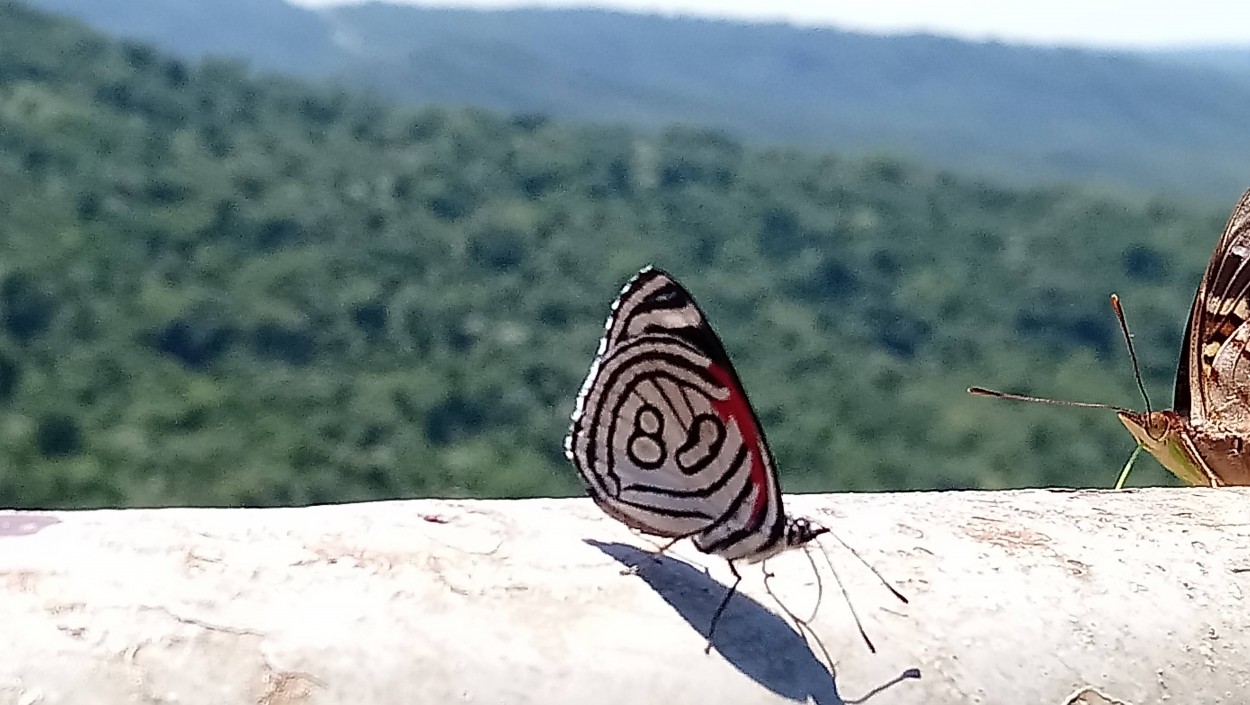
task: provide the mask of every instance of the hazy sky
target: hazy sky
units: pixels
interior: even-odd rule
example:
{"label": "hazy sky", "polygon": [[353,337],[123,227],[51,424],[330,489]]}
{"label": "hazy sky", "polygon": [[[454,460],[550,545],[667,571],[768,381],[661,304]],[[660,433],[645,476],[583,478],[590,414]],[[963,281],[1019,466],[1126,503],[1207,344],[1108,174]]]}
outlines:
{"label": "hazy sky", "polygon": [[[597,6],[628,10],[749,19],[782,20],[804,25],[829,25],[869,32],[889,33],[919,31],[977,39],[995,39],[1014,42],[1114,47],[1163,46],[1193,44],[1225,44],[1250,45],[1250,3],[1237,0],[1049,0],[1045,2],[1025,2],[1021,0],[560,0],[442,0],[437,2],[392,0],[440,7],[495,8],[524,6],[575,7]],[[303,6],[322,6],[354,0],[288,0]]]}

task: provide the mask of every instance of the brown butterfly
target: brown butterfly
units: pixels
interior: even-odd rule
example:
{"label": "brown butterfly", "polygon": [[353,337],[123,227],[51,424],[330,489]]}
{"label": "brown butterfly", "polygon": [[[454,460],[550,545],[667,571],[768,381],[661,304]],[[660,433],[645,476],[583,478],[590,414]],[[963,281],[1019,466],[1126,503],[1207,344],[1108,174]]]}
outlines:
{"label": "brown butterfly", "polygon": [[[1250,189],[1237,203],[1201,280],[1189,316],[1175,384],[1173,410],[1137,412],[1107,405],[1064,402],[999,392],[973,387],[968,391],[978,395],[1113,409],[1141,446],[1184,483],[1214,487],[1250,484],[1250,348]],[[1123,327],[1124,318],[1114,295],[1112,300]],[[1132,354],[1131,340],[1124,329]]]}

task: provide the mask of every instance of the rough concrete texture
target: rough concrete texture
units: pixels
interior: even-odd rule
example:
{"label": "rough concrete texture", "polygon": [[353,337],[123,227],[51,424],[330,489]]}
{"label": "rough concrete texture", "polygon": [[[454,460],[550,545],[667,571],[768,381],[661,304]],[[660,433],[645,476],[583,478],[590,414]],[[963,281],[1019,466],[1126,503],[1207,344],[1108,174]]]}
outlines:
{"label": "rough concrete texture", "polygon": [[[660,559],[647,554],[655,545],[606,517],[587,499],[503,501],[403,501],[269,510],[191,509],[0,513],[0,704],[243,703],[446,704],[716,703],[722,705],[789,702],[902,704],[1239,703],[1250,701],[1250,489],[1158,489],[1125,491],[1009,491],[787,496],[786,509],[829,525],[911,599],[901,605],[836,541],[821,540],[879,652],[872,655],[859,638],[823,557],[814,553],[824,590],[813,627],[834,661],[831,667],[814,641],[802,639],[763,585],[759,566],[743,566],[742,594],[732,600],[706,656],[704,632],[729,579],[726,566],[682,543]],[[773,591],[795,613],[808,615],[819,595],[816,574],[802,551],[768,561]]]}

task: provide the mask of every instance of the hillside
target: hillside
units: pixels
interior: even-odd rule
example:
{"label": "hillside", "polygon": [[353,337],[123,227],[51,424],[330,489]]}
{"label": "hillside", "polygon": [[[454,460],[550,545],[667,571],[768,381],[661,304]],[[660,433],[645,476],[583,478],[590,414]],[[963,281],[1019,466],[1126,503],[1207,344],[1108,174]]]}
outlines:
{"label": "hillside", "polygon": [[[1166,402],[1186,306],[1231,204],[1197,212],[1167,201],[1116,201],[1055,189],[1011,190],[894,162],[751,148],[714,132],[676,128],[655,136],[478,112],[394,107],[332,89],[248,75],[231,63],[190,64],[137,44],[116,42],[10,3],[0,3],[0,300],[0,506],[305,503],[402,496],[521,496],[581,491],[560,449],[574,395],[589,364],[610,302],[624,281],[647,262],[669,269],[692,289],[719,330],[760,414],[789,490],[1110,485],[1132,442],[1110,413],[1007,405],[965,395],[970,383],[1137,406],[1132,380],[1105,296],[1117,290],[1125,301],[1156,402]],[[1136,482],[1168,482],[1153,462],[1143,462]]]}
{"label": "hillside", "polygon": [[1231,75],[1243,78],[1250,74],[1250,41],[1246,44],[1239,46],[1218,45],[1206,47],[1195,47],[1153,51],[1144,55],[1173,65],[1186,65],[1202,69],[1217,69],[1225,71]]}
{"label": "hillside", "polygon": [[375,4],[312,12],[274,0],[37,0],[36,5],[82,18],[110,32],[149,41],[192,58],[212,54],[243,57],[259,69],[338,78],[348,85],[368,87],[387,99],[422,105],[469,105],[512,113],[537,113],[560,119],[657,129],[674,122],[719,127],[754,144],[893,153],[966,173],[990,175],[1022,185],[1058,180],[1097,182],[1108,188],[1165,191],[1222,203],[1240,194],[1250,153],[1243,138],[1245,115],[1250,114],[1250,75],[1184,56],[1126,54],[974,43],[929,36],[879,37],[835,31],[587,11],[461,11]]}

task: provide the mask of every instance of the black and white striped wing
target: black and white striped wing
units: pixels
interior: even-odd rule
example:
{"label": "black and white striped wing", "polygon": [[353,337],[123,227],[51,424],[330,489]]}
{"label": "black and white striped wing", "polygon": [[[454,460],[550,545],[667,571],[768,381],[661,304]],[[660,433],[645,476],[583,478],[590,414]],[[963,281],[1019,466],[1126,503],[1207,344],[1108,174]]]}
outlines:
{"label": "black and white striped wing", "polygon": [[773,460],[759,423],[722,345],[690,294],[663,271],[647,268],[627,284],[613,306],[600,347],[576,402],[565,450],[597,504],[610,515],[634,529],[662,537],[693,537],[698,549],[733,560],[773,551],[784,538],[784,522]]}

